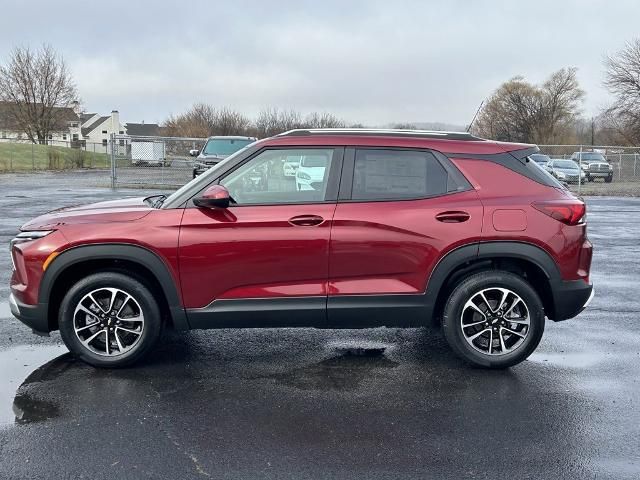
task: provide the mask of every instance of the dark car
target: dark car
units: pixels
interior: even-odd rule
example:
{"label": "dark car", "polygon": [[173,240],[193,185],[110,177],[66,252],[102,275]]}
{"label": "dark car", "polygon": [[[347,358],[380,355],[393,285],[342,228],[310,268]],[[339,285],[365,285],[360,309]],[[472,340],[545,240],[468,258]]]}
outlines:
{"label": "dark car", "polygon": [[214,136],[209,137],[202,150],[191,150],[189,154],[196,157],[196,164],[193,170],[193,179],[205,171],[214,166],[232,154],[256,141],[256,137],[234,136]]}
{"label": "dark car", "polygon": [[[589,271],[593,250],[586,234],[586,205],[528,158],[539,151],[536,146],[484,140],[465,133],[328,129],[292,131],[254,143],[170,195],[112,201],[54,211],[26,223],[11,244],[13,264],[10,303],[12,313],[36,332],[45,333],[59,329],[65,345],[81,359],[95,366],[118,367],[134,363],[153,348],[165,327],[180,330],[204,328],[275,327],[355,328],[440,326],[453,350],[469,363],[492,368],[509,367],[527,358],[538,345],[545,326],[545,317],[558,322],[578,315],[593,297]],[[326,159],[314,164],[314,181],[300,188],[282,173],[282,164],[290,157]]]}
{"label": "dark car", "polygon": [[585,172],[587,181],[593,181],[598,178],[602,178],[605,182],[610,183],[613,179],[613,167],[606,159],[603,154],[596,152],[574,152],[571,157],[572,160],[580,164],[584,172]]}
{"label": "dark car", "polygon": [[585,172],[581,169],[577,163],[572,160],[564,159],[552,159],[547,163],[546,168],[553,176],[562,182],[571,183],[581,183],[585,181],[586,177]]}

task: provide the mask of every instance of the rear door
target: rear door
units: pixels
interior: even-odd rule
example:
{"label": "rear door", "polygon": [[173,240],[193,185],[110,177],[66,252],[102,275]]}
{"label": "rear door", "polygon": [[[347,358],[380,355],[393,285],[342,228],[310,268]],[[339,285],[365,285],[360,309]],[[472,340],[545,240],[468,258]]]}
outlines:
{"label": "rear door", "polygon": [[425,291],[429,275],[440,258],[447,252],[463,244],[479,241],[482,227],[482,206],[475,191],[458,170],[440,153],[426,150],[379,148],[346,149],[338,203],[333,219],[329,259],[328,323],[330,327],[351,327],[381,325],[394,326],[410,326],[427,320],[419,317],[424,311]]}

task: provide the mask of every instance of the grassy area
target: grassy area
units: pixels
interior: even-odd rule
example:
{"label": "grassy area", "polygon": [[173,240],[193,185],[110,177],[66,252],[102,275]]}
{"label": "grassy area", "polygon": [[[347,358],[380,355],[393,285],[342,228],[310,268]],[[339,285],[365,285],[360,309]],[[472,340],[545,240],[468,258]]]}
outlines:
{"label": "grassy area", "polygon": [[14,143],[0,142],[0,171],[53,170],[77,168],[104,168],[110,165],[109,156],[105,153],[89,151],[60,146],[39,145],[24,143]]}

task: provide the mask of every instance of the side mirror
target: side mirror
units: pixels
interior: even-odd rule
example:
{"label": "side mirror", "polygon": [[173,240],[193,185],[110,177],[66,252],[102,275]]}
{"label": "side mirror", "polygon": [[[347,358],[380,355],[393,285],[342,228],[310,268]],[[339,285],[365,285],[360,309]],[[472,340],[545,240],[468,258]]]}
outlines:
{"label": "side mirror", "polygon": [[200,151],[196,149],[193,149],[189,150],[189,155],[193,157],[197,157],[199,155]]}
{"label": "side mirror", "polygon": [[193,199],[193,203],[198,207],[203,208],[216,208],[225,209],[229,207],[231,198],[228,190],[223,185],[212,185],[199,197]]}

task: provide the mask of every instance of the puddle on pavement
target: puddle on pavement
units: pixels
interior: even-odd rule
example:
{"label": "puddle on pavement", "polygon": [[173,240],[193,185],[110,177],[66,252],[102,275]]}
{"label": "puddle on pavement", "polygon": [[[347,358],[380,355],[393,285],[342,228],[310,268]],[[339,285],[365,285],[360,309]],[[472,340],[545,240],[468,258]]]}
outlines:
{"label": "puddle on pavement", "polygon": [[548,353],[541,353],[535,352],[527,359],[529,361],[552,364],[556,366],[578,369],[592,367],[601,362],[605,359],[606,355],[599,352],[570,352]]}
{"label": "puddle on pavement", "polygon": [[363,381],[371,377],[373,371],[396,368],[398,363],[388,359],[385,355],[385,347],[377,345],[340,345],[332,349],[336,355],[317,363],[303,367],[284,373],[272,375],[268,378],[273,378],[277,383],[303,390],[326,390],[349,391],[357,389]]}
{"label": "puddle on pavement", "polygon": [[28,393],[28,389],[24,390],[20,388],[24,381],[35,371],[52,360],[66,353],[67,349],[61,345],[25,345],[12,347],[0,351],[0,428],[17,423],[28,423],[52,418],[58,415],[58,407],[51,402],[34,398]]}

